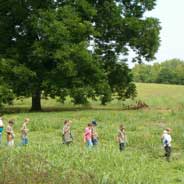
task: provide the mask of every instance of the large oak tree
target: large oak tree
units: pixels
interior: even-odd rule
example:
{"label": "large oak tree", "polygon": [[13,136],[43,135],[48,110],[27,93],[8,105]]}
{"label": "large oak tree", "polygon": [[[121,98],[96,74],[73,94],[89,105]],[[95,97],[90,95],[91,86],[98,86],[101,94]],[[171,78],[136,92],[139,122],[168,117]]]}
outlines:
{"label": "large oak tree", "polygon": [[[41,110],[41,95],[53,97],[59,96],[64,102],[66,96],[71,96],[75,103],[86,103],[89,98],[94,99],[99,96],[103,104],[111,100],[112,94],[116,94],[116,98],[123,99],[135,96],[135,86],[132,82],[132,76],[125,61],[130,49],[131,49],[137,54],[133,61],[141,62],[141,59],[152,60],[159,46],[159,34],[160,28],[158,20],[154,18],[145,18],[144,13],[149,10],[153,9],[155,5],[155,0],[43,0],[0,0],[0,47],[1,77],[17,96],[32,96],[32,110]],[[120,61],[120,56],[123,57]]]}

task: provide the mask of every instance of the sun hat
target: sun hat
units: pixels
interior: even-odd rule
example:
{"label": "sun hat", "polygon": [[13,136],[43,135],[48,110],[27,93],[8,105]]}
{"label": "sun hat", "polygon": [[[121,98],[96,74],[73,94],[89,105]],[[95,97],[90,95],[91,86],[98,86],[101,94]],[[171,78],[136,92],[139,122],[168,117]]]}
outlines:
{"label": "sun hat", "polygon": [[165,134],[167,134],[167,131],[165,130],[162,132]]}
{"label": "sun hat", "polygon": [[90,123],[92,123],[92,125],[97,126],[97,122],[94,120]]}

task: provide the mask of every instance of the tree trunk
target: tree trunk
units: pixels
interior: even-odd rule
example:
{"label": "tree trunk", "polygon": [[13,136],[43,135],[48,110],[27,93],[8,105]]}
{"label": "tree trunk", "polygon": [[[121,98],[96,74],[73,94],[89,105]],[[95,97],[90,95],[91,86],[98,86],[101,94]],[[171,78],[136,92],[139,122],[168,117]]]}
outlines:
{"label": "tree trunk", "polygon": [[38,89],[37,89],[33,92],[32,97],[32,104],[31,111],[41,111],[41,91]]}

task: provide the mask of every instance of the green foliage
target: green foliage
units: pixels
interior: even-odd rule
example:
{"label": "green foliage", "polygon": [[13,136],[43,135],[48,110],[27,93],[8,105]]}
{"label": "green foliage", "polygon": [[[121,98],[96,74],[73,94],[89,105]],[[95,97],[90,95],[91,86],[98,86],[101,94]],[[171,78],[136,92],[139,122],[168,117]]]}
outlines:
{"label": "green foliage", "polygon": [[[135,96],[135,87],[132,83],[132,77],[126,63],[118,61],[120,54],[124,56],[124,61],[129,52],[128,48],[134,49],[136,56],[133,61],[141,62],[142,57],[148,60],[153,59],[159,45],[159,32],[160,28],[158,20],[153,18],[143,18],[144,11],[153,9],[155,5],[155,0],[144,1],[136,0],[122,1],[118,0],[102,1],[80,0],[74,1],[70,0],[64,1],[54,0],[42,1],[40,0],[36,1],[32,0],[26,1],[7,0],[6,2],[1,3],[0,16],[0,61],[6,64],[9,69],[5,70],[0,69],[5,78],[6,82],[17,96],[32,96],[33,100],[32,109],[40,110],[40,95],[53,97],[59,96],[63,101],[68,95],[72,97],[75,103],[87,103],[88,99],[98,97],[102,100],[102,104],[105,104],[112,99],[112,94],[116,93],[119,99],[123,99]],[[89,52],[89,47],[93,48]],[[75,94],[81,92],[83,93]]]}
{"label": "green foliage", "polygon": [[4,104],[12,104],[13,98],[14,100],[14,95],[10,89],[5,85],[2,85],[1,83],[0,90],[0,107]]}
{"label": "green foliage", "polygon": [[134,81],[138,82],[155,83],[174,84],[179,84],[184,85],[184,62],[180,60],[176,59],[172,59],[161,63],[159,64],[157,63],[153,65],[145,65],[147,64],[135,65],[135,66],[132,71],[132,72],[134,76]]}
{"label": "green foliage", "polygon": [[7,71],[8,69],[9,68],[5,66],[1,60],[0,61],[0,69],[1,67],[0,74],[0,107],[5,104],[12,104],[13,98],[14,100],[14,95],[12,91],[8,85],[5,81],[5,76],[3,76],[1,71],[4,70],[2,71]]}

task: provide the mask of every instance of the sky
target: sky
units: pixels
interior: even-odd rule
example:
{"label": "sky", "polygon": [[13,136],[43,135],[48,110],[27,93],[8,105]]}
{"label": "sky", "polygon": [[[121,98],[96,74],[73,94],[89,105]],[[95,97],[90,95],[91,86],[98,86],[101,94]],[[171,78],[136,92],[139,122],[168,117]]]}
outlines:
{"label": "sky", "polygon": [[[184,0],[157,0],[157,4],[154,9],[154,10],[151,11],[146,13],[145,16],[154,17],[158,18],[160,22],[160,24],[162,28],[160,36],[161,40],[160,46],[158,51],[155,56],[156,56],[156,60],[153,62],[161,62],[170,59],[177,58],[183,60],[184,60],[184,8]],[[132,63],[129,63],[130,67],[132,67]]]}

